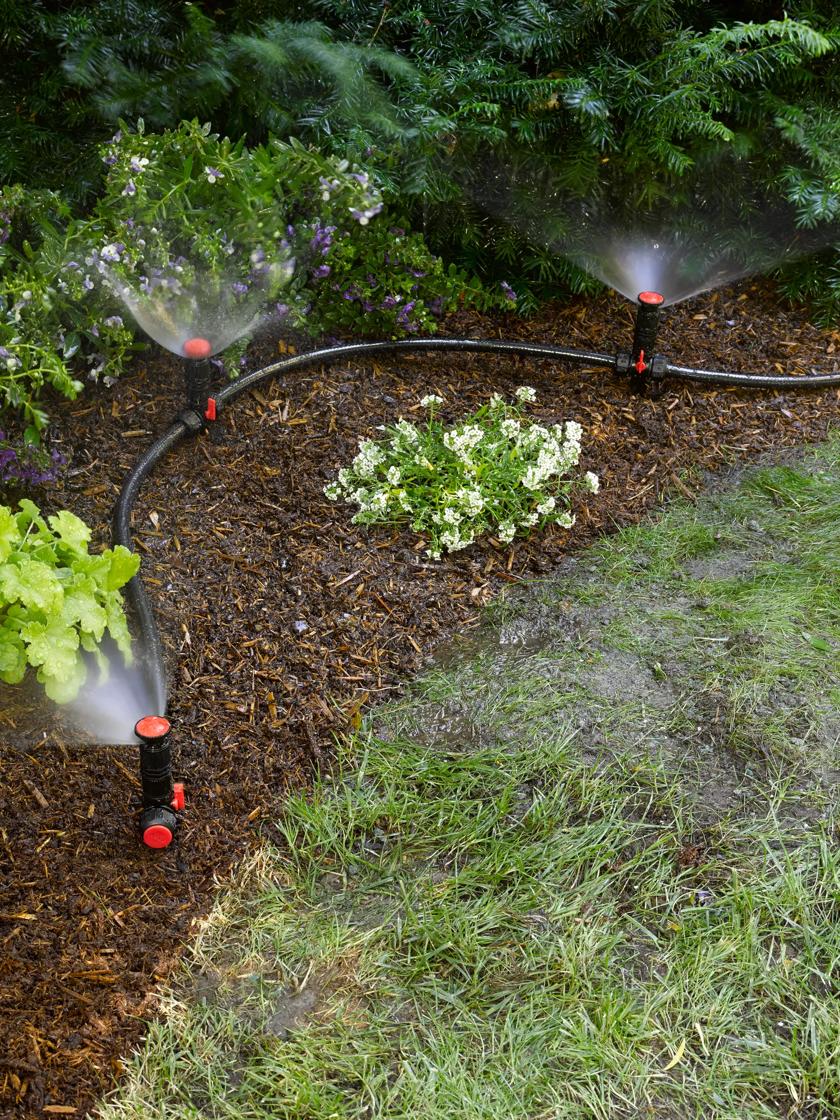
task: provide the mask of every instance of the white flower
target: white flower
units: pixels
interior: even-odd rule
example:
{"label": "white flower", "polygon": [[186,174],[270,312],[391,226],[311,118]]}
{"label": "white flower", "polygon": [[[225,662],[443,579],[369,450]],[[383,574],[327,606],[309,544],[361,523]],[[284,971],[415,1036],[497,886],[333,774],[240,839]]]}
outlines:
{"label": "white flower", "polygon": [[522,527],[531,527],[536,524],[539,517],[538,512],[532,512],[522,518],[520,523]]}
{"label": "white flower", "polygon": [[537,513],[544,516],[551,512],[555,508],[556,502],[555,497],[550,496],[536,507]]}
{"label": "white flower", "polygon": [[446,432],[443,437],[444,445],[464,461],[468,458],[470,450],[482,442],[484,432],[478,425],[467,425],[461,431],[455,430]]}
{"label": "white flower", "polygon": [[526,386],[519,386],[515,392],[515,395],[517,399],[523,402],[534,402],[536,399],[536,391],[532,387]]}
{"label": "white flower", "polygon": [[501,542],[508,543],[514,538],[516,531],[516,527],[513,522],[507,521],[509,522],[501,522],[498,527],[497,533]]}
{"label": "white flower", "polygon": [[421,407],[427,408],[431,408],[443,403],[443,398],[436,394],[428,394],[420,400]]}
{"label": "white flower", "polygon": [[456,492],[455,498],[460,502],[465,509],[468,515],[473,517],[480,513],[484,507],[484,499],[479,490],[463,488]]}
{"label": "white flower", "polygon": [[334,501],[339,499],[341,496],[341,485],[337,482],[333,482],[328,484],[324,487],[323,492],[329,499]]}
{"label": "white flower", "polygon": [[594,494],[599,492],[600,484],[597,474],[591,471],[587,471],[584,476],[583,485]]}
{"label": "white flower", "polygon": [[396,465],[392,465],[386,472],[386,479],[391,485],[395,486],[400,482],[401,476],[400,468]]}
{"label": "white flower", "polygon": [[510,418],[502,421],[500,425],[500,429],[506,438],[513,439],[518,435],[521,429],[521,423],[516,419]]}
{"label": "white flower", "polygon": [[463,519],[463,515],[455,507],[447,506],[443,512],[443,520],[451,524],[456,525]]}
{"label": "white flower", "polygon": [[419,438],[419,434],[417,428],[410,422],[400,418],[395,426],[399,434],[409,443],[416,443]]}

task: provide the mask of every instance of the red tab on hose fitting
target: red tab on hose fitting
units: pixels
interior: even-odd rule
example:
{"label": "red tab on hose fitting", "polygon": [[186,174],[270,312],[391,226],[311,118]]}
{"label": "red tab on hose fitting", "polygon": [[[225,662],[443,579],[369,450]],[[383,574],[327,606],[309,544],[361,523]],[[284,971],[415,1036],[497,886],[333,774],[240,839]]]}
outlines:
{"label": "red tab on hose fitting", "polygon": [[633,364],[638,374],[644,373],[647,368],[647,364],[645,361],[645,354],[644,350],[640,350],[638,360]]}
{"label": "red tab on hose fitting", "polygon": [[214,421],[217,419],[217,408],[216,401],[213,397],[207,399],[207,407],[204,414],[205,420]]}

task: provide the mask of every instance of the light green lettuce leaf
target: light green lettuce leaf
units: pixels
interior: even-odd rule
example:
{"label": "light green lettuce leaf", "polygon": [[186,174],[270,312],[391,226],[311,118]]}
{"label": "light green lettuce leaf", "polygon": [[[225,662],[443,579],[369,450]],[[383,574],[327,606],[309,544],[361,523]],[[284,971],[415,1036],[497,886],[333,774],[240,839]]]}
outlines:
{"label": "light green lettuce leaf", "polygon": [[81,519],[69,511],[63,510],[48,518],[49,525],[53,531],[61,540],[67,546],[75,552],[83,555],[87,553],[87,546],[91,536],[91,531]]}
{"label": "light green lettuce leaf", "polygon": [[131,638],[123,606],[122,597],[118,592],[112,592],[106,597],[104,605],[108,615],[107,629],[109,633],[122,653],[127,665],[132,664],[134,659],[131,648]]}
{"label": "light green lettuce leaf", "polygon": [[107,587],[109,591],[117,590],[130,580],[138,571],[140,564],[140,559],[138,555],[131,552],[123,546],[119,545],[112,550],[106,550],[102,556],[109,559],[110,566],[107,583]]}
{"label": "light green lettuce leaf", "polygon": [[21,539],[16,519],[12,513],[10,508],[6,506],[0,506],[0,562],[6,561],[14,547]]}
{"label": "light green lettuce leaf", "polygon": [[40,561],[24,556],[15,563],[6,563],[0,567],[0,603],[5,604],[20,603],[27,607],[43,611],[48,614],[60,609],[63,599],[62,585],[54,569]]}
{"label": "light green lettuce leaf", "polygon": [[19,684],[26,672],[28,662],[24,644],[17,633],[4,626],[0,628],[0,679],[9,684]]}

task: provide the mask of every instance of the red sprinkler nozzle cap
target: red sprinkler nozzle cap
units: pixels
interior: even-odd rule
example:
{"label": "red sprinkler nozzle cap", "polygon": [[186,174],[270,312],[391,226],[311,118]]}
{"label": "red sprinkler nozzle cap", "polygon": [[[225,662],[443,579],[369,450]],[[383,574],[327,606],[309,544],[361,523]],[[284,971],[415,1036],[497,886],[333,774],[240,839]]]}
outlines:
{"label": "red sprinkler nozzle cap", "polygon": [[664,301],[664,296],[658,292],[652,291],[644,291],[639,293],[637,298],[640,303],[656,306],[661,305]]}
{"label": "red sprinkler nozzle cap", "polygon": [[212,352],[212,347],[210,343],[207,339],[196,337],[187,340],[183,346],[183,352],[186,357],[193,359],[205,359],[209,357]]}
{"label": "red sprinkler nozzle cap", "polygon": [[162,849],[168,847],[173,839],[173,834],[171,830],[164,825],[156,824],[148,827],[144,830],[142,838],[145,846],[155,849]]}
{"label": "red sprinkler nozzle cap", "polygon": [[155,716],[148,716],[140,719],[135,725],[134,732],[136,736],[146,741],[161,739],[165,737],[171,729],[169,721],[163,717]]}

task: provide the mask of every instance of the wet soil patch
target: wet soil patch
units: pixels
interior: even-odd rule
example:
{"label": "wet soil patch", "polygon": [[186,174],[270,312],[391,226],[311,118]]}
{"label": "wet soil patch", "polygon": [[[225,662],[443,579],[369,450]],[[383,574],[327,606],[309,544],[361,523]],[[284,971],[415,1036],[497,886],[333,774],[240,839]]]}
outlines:
{"label": "wet soil patch", "polygon": [[[304,785],[315,767],[329,763],[335,734],[356,725],[361,711],[396,692],[440,643],[477,625],[481,607],[505,587],[544,575],[598,535],[636,520],[667,492],[693,493],[704,471],[823,437],[837,418],[840,393],[751,393],[669,383],[658,397],[632,396],[627,385],[605,373],[507,357],[445,354],[388,357],[355,365],[346,363],[277,379],[232,406],[212,432],[177,450],[143,489],[135,514],[136,541],[167,649],[179,776],[187,783],[188,809],[177,845],[157,855],[137,845],[131,809],[137,796],[136,757],[132,749],[81,747],[43,715],[35,693],[5,691],[0,699],[3,785],[0,802],[0,1115],[14,1117],[80,1115],[120,1077],[120,1055],[140,1038],[160,983],[213,896],[215,884],[275,819],[289,790]],[[538,420],[576,419],[585,426],[582,467],[600,473],[603,491],[578,511],[578,526],[504,547],[490,541],[431,565],[411,532],[369,531],[349,525],[349,512],[324,499],[322,487],[381,423],[418,415],[419,397],[432,390],[444,397],[446,418],[463,416],[495,390],[509,394],[523,382],[538,389]],[[97,388],[60,412],[59,435],[73,467],[49,504],[72,509],[96,526],[103,544],[120,483],[137,457],[180,407],[181,363],[151,353],[111,391]],[[755,285],[733,288],[683,305],[667,316],[660,345],[675,361],[720,368],[788,372],[835,368],[838,334],[811,327],[801,314],[782,311],[771,289]],[[625,302],[606,297],[547,308],[536,320],[455,315],[445,333],[525,339],[612,351],[627,343],[633,314]],[[254,367],[276,359],[277,340],[263,339],[252,352]]]}

